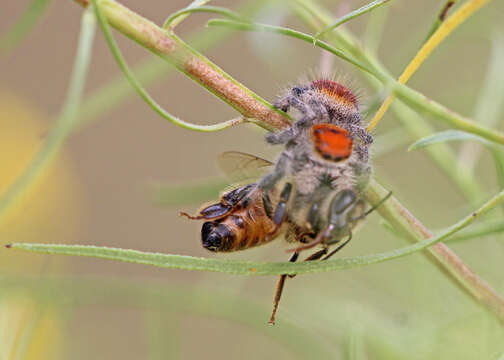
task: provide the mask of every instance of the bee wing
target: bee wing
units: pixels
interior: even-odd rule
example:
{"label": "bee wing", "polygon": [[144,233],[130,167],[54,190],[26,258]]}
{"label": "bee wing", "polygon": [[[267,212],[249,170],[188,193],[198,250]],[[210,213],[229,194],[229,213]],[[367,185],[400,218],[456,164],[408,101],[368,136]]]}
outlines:
{"label": "bee wing", "polygon": [[217,164],[219,168],[231,181],[236,183],[248,180],[259,178],[265,175],[273,164],[272,162],[250,154],[234,151],[228,151],[219,155],[217,159]]}

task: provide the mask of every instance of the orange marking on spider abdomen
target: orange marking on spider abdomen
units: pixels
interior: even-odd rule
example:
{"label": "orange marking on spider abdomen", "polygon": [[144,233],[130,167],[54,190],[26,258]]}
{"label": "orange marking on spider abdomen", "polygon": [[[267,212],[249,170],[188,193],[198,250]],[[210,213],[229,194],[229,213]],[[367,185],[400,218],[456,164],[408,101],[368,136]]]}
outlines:
{"label": "orange marking on spider abdomen", "polygon": [[333,100],[338,103],[343,105],[352,106],[356,109],[358,105],[357,100],[354,94],[350,90],[339,83],[332,80],[324,79],[320,79],[312,82],[311,86],[326,95]]}
{"label": "orange marking on spider abdomen", "polygon": [[325,159],[337,162],[346,159],[351,155],[353,142],[352,139],[347,131],[333,124],[317,124],[312,127],[311,132],[311,137],[316,151]]}

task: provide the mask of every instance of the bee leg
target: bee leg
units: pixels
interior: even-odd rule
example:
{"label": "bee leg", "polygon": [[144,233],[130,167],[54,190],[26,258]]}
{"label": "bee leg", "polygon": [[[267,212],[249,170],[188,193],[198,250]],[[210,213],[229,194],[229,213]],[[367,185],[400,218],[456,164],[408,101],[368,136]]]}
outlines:
{"label": "bee leg", "polygon": [[287,215],[287,203],[290,197],[292,190],[292,183],[286,183],[280,195],[280,199],[274,211],[272,219],[275,226],[274,230],[267,235],[272,238],[278,231],[285,220]]}
{"label": "bee leg", "polygon": [[300,252],[314,247],[319,244],[324,242],[326,239],[330,238],[331,233],[333,229],[333,225],[329,224],[323,231],[320,231],[314,240],[302,246],[300,246],[296,248],[287,250],[287,252]]}
{"label": "bee leg", "polygon": [[350,229],[349,231],[349,235],[347,239],[345,241],[323,258],[321,259],[323,260],[327,260],[343,248],[352,238],[352,233]]}
{"label": "bee leg", "polygon": [[292,184],[287,182],[284,186],[280,195],[280,199],[275,210],[273,217],[273,222],[278,226],[282,224],[287,214],[287,203],[290,197],[292,190]]}
{"label": "bee leg", "polygon": [[[302,261],[312,261],[320,259],[323,256],[327,254],[327,248],[324,248],[314,253],[308,257],[304,260]],[[297,275],[295,274],[291,274],[293,275],[288,275],[289,278],[293,278]]]}
{"label": "bee leg", "polygon": [[[285,283],[286,277],[293,278],[297,275],[296,274],[288,275],[284,274],[280,276],[277,286],[274,301],[274,305],[271,317],[269,323],[273,325],[275,324],[275,316],[278,309],[279,302],[282,294]],[[327,253],[327,247],[314,253],[302,261],[313,261],[319,259]],[[296,252],[292,256],[289,261],[294,263],[298,258],[300,253]]]}
{"label": "bee leg", "polygon": [[308,214],[307,221],[307,226],[308,226],[313,230],[318,229],[319,227],[319,222],[318,215],[320,211],[320,207],[319,203],[314,203],[311,208]]}
{"label": "bee leg", "polygon": [[[275,323],[275,319],[276,313],[278,309],[279,303],[283,290],[287,274],[282,274],[284,275],[281,275],[278,281],[274,298],[274,301],[272,313],[269,322],[269,324],[274,325]],[[289,262],[296,262],[299,256],[299,253],[294,253],[290,259],[289,258]]]}

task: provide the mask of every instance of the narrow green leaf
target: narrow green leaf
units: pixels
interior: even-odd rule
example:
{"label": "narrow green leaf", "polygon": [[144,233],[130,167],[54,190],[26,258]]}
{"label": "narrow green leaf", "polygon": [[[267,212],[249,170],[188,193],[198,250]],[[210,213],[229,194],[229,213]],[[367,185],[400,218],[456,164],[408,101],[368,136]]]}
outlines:
{"label": "narrow green leaf", "polygon": [[23,40],[30,32],[36,23],[44,13],[51,1],[52,0],[32,0],[21,17],[7,33],[0,38],[0,54],[6,53],[7,51],[11,50]]}
{"label": "narrow green leaf", "polygon": [[382,253],[317,262],[305,262],[297,263],[283,262],[271,263],[201,258],[188,256],[145,252],[134,250],[103,247],[79,245],[16,243],[6,246],[10,248],[42,253],[91,257],[121,261],[167,268],[219,272],[244,275],[266,275],[299,274],[333,271],[374,264],[406,256],[427,248],[449,237],[470,224],[504,200],[504,190],[487,202],[479,209],[437,235],[416,243],[412,245]]}
{"label": "narrow green leaf", "polygon": [[444,21],[449,10],[457,1],[458,0],[447,0],[443,5],[431,27],[426,38],[425,37],[424,43],[434,34],[439,27]]}
{"label": "narrow green leaf", "polygon": [[100,26],[111,51],[119,67],[120,67],[124,74],[145,102],[156,112],[165,119],[176,125],[189,130],[205,132],[213,132],[222,130],[248,121],[245,118],[241,117],[225,121],[224,122],[212,125],[199,125],[190,123],[182,120],[172,115],[162,108],[149,94],[136,78],[132,71],[129,68],[124,58],[113,37],[108,24],[99,7],[97,0],[91,0]]}
{"label": "narrow green leaf", "polygon": [[163,26],[165,29],[169,27],[171,27],[172,30],[184,20],[189,16],[189,13],[185,13],[174,16],[176,14],[184,10],[190,10],[204,5],[211,1],[209,0],[193,0],[187,7],[179,11],[178,11],[169,17],[168,17]]}
{"label": "narrow green leaf", "polygon": [[455,242],[474,239],[492,235],[502,233],[504,232],[504,221],[501,219],[496,219],[494,220],[490,220],[473,226],[462,231],[446,240],[447,243]]}
{"label": "narrow green leaf", "polygon": [[95,20],[93,15],[90,11],[86,11],[82,16],[81,29],[76,57],[70,85],[64,105],[60,115],[40,150],[31,161],[24,171],[15,181],[0,197],[0,222],[6,213],[16,202],[44,172],[49,167],[75,123],[82,94],[86,78],[87,71],[92,51],[92,47],[95,30]]}
{"label": "narrow green leaf", "polygon": [[333,30],[339,26],[359,16],[369,12],[382,5],[383,5],[391,0],[376,0],[365,5],[358,9],[354,10],[338,19],[333,23],[329,26],[321,31],[320,31],[314,35],[314,41],[318,40],[322,36],[327,33]]}
{"label": "narrow green leaf", "polygon": [[167,18],[163,24],[163,28],[166,29],[172,30],[182,21],[177,21],[186,17],[191,14],[197,12],[218,14],[228,18],[237,20],[244,21],[243,17],[236,13],[228,9],[223,7],[213,6],[201,6],[193,7],[189,6],[174,13]]}
{"label": "narrow green leaf", "polygon": [[489,141],[477,135],[458,130],[447,130],[424,137],[420,139],[411,145],[407,150],[410,151],[419,149],[435,144],[443,143],[453,141],[462,141],[469,140],[478,141],[486,145],[493,145]]}

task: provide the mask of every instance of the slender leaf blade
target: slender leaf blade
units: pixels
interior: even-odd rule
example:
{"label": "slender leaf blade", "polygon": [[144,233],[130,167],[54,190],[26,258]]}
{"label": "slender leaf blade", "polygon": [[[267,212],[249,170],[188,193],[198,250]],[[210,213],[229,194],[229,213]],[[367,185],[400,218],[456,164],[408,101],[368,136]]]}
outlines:
{"label": "slender leaf blade", "polygon": [[[163,26],[163,28],[165,28],[169,27],[173,29],[189,16],[189,14],[185,14],[178,16],[175,18],[171,19],[171,16],[166,20]],[[194,0],[185,8],[183,9],[193,9],[197,7],[199,7],[206,4],[212,0]]]}
{"label": "slender leaf blade", "polygon": [[[78,245],[16,243],[7,245],[6,247],[39,253],[82,256],[114,260],[168,268],[217,272],[244,275],[272,275],[313,273],[333,271],[374,264],[406,256],[427,248],[448,238],[467,226],[492,209],[504,200],[504,190],[495,196],[477,210],[437,235],[408,246],[382,253],[345,258],[326,261],[293,263],[289,262],[260,262],[242,261],[195,257],[180,255],[144,252],[135,250],[94,246]],[[384,206],[388,206],[385,202]]]}
{"label": "slender leaf blade", "polygon": [[431,145],[448,142],[455,141],[464,141],[468,140],[477,141],[482,143],[488,146],[492,146],[492,144],[484,138],[474,134],[469,133],[459,130],[447,130],[430,135],[422,138],[412,144],[407,150],[410,151],[419,149],[424,148]]}

